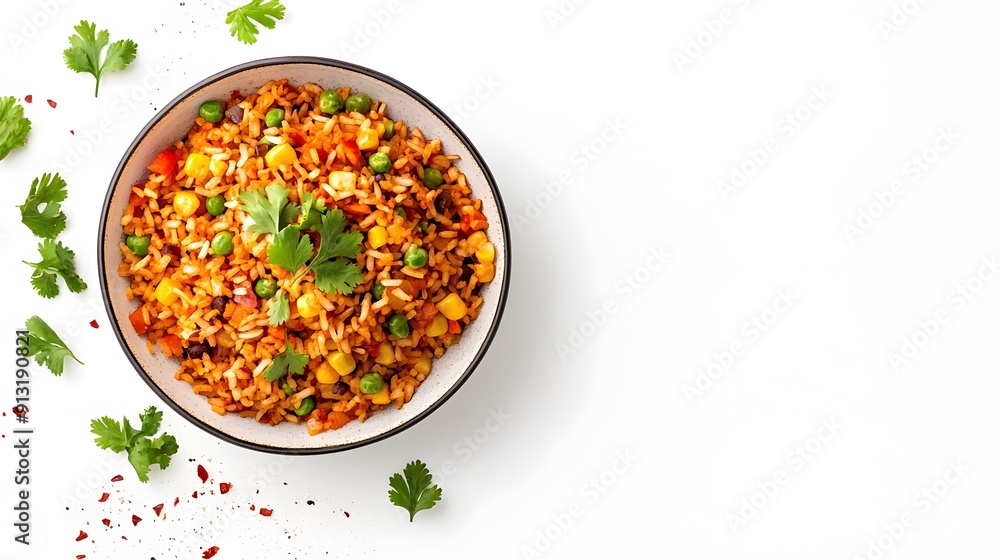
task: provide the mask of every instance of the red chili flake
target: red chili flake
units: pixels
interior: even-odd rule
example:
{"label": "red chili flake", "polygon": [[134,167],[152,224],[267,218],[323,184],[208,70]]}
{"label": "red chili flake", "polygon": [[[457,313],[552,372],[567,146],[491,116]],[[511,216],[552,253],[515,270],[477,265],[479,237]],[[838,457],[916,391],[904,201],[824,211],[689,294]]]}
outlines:
{"label": "red chili flake", "polygon": [[139,517],[133,514],[132,517],[132,521],[134,526],[137,526],[138,523],[142,521],[143,520]]}
{"label": "red chili flake", "polygon": [[102,522],[105,526],[110,527],[111,523],[110,519],[104,518],[106,519],[102,519]]}
{"label": "red chili flake", "polygon": [[13,414],[20,417],[21,416],[25,416],[27,413],[27,409],[21,405],[17,405],[12,408],[12,410]]}
{"label": "red chili flake", "polygon": [[122,540],[129,540],[126,538],[127,537],[123,535],[121,536]]}
{"label": "red chili flake", "polygon": [[109,493],[105,492],[103,492],[101,497],[98,501],[102,503],[106,501],[109,497]]}
{"label": "red chili flake", "polygon": [[205,559],[209,559],[215,556],[215,555],[219,550],[219,546],[213,546],[203,552],[202,557]]}
{"label": "red chili flake", "polygon": [[81,560],[87,557],[84,555],[78,555],[76,556],[77,560]]}
{"label": "red chili flake", "polygon": [[87,538],[88,537],[87,533],[81,530],[79,533],[78,537],[76,539],[77,542],[81,541]]}
{"label": "red chili flake", "polygon": [[152,508],[158,517],[160,515],[162,510],[164,506],[162,503],[157,505]]}
{"label": "red chili flake", "polygon": [[255,505],[251,505],[249,509],[252,511],[255,511],[256,509]]}
{"label": "red chili flake", "polygon": [[240,90],[236,89],[238,90],[233,90],[231,93],[231,100],[235,100],[241,96]]}
{"label": "red chili flake", "polygon": [[231,483],[222,482],[224,483],[220,483],[220,493],[222,494],[226,494],[230,491],[231,487]]}
{"label": "red chili flake", "polygon": [[199,478],[201,479],[202,483],[206,482],[208,478],[208,474],[206,470],[203,466],[199,464],[197,467],[197,473]]}
{"label": "red chili flake", "polygon": [[350,516],[349,512],[345,511],[344,512],[345,517],[349,518]]}
{"label": "red chili flake", "polygon": [[179,501],[179,497],[176,497],[173,503],[174,507],[176,507],[178,505]]}
{"label": "red chili flake", "polygon": [[89,323],[91,327],[95,329],[99,328],[99,326],[96,320],[97,319],[93,320]]}
{"label": "red chili flake", "polygon": [[54,101],[50,99],[48,99],[47,102],[48,103],[50,107],[55,108],[57,107],[57,103]]}
{"label": "red chili flake", "polygon": [[192,498],[197,499],[198,495],[197,491],[196,491],[192,493]]}
{"label": "red chili flake", "polygon": [[272,516],[272,510],[267,508],[261,508],[259,513],[263,516],[268,517]]}
{"label": "red chili flake", "polygon": [[26,103],[32,103],[33,97],[32,95],[26,95],[24,99]]}
{"label": "red chili flake", "polygon": [[71,129],[70,131],[71,135],[75,135],[75,131]]}
{"label": "red chili flake", "polygon": [[123,476],[119,474],[120,475],[117,475],[111,479],[111,482],[118,482],[123,480]]}

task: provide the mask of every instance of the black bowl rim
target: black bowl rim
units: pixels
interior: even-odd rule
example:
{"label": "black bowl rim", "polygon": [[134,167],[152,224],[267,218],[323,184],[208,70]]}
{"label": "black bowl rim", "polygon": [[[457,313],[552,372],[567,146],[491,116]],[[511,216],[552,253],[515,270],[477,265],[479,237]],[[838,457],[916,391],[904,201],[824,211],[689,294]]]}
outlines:
{"label": "black bowl rim", "polygon": [[[511,265],[510,256],[511,235],[507,215],[498,186],[484,159],[471,141],[452,119],[427,98],[396,79],[369,68],[336,59],[308,56],[283,56],[256,60],[231,67],[200,81],[183,92],[159,110],[138,134],[125,153],[114,173],[104,201],[98,238],[99,279],[102,295],[114,333],[132,366],[149,387],[171,408],[191,423],[218,438],[243,448],[267,453],[298,456],[326,454],[354,449],[386,439],[415,425],[436,410],[454,395],[469,378],[481,361],[494,339],[504,312],[509,289]],[[115,188],[125,167],[139,145],[159,122],[181,102],[214,82],[247,70],[291,64],[311,64],[353,71],[384,82],[406,93],[443,121],[470,151],[476,163],[482,170],[497,204],[504,240],[504,256],[505,270],[503,275],[498,309],[482,345],[458,381],[441,397],[412,419],[379,435],[356,442],[322,448],[285,448],[259,444],[230,435],[198,419],[167,396],[152,379],[140,364],[126,341],[119,322],[113,315],[105,263],[104,241],[108,233],[108,216]]]}

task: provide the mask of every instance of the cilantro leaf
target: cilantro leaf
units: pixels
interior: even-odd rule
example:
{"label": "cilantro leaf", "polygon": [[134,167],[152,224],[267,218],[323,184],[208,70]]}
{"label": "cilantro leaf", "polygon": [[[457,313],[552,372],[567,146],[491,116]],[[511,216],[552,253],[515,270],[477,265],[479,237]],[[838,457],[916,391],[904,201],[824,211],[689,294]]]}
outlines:
{"label": "cilantro leaf", "polygon": [[423,461],[416,460],[406,464],[402,475],[395,473],[389,479],[390,486],[389,497],[391,503],[407,510],[410,514],[410,522],[412,522],[416,512],[432,508],[441,498],[442,493],[440,488],[436,485],[431,486],[432,477]]}
{"label": "cilantro leaf", "polygon": [[61,210],[61,202],[67,198],[66,183],[57,172],[55,175],[43,174],[41,178],[34,179],[31,185],[28,196],[24,203],[18,207],[21,212],[22,221],[37,237],[54,239],[66,228],[66,216]]}
{"label": "cilantro leaf", "polygon": [[283,324],[290,316],[290,307],[287,292],[281,291],[272,299],[268,310],[269,324],[275,326]]}
{"label": "cilantro leaf", "polygon": [[74,293],[80,293],[88,286],[76,272],[74,260],[75,254],[60,242],[56,242],[51,239],[45,239],[38,247],[42,260],[36,263],[24,262],[35,269],[31,282],[41,297],[50,298],[55,297],[60,292],[56,280],[57,276],[62,277],[70,291]]}
{"label": "cilantro leaf", "polygon": [[312,192],[304,192],[301,197],[301,211],[302,219],[299,225],[301,230],[308,230],[313,229],[319,224],[323,214],[317,207],[317,203],[315,197]]}
{"label": "cilantro leaf", "polygon": [[288,226],[281,230],[275,237],[273,242],[267,247],[268,263],[282,267],[294,275],[309,259],[313,253],[313,245],[309,236],[300,236],[300,230],[298,226]]}
{"label": "cilantro leaf", "polygon": [[[64,59],[68,68],[78,73],[88,73],[94,76],[96,81],[95,92],[95,97],[98,96],[101,77],[106,72],[112,72],[119,71],[125,68],[135,59],[137,51],[137,44],[129,39],[116,41],[109,46],[109,33],[106,29],[98,32],[95,25],[83,19],[74,29],[77,33],[69,38],[71,47],[64,51]],[[101,54],[107,45],[108,47],[102,63]]]}
{"label": "cilantro leaf", "polygon": [[[329,211],[323,216],[319,225],[316,229],[320,236],[320,244],[314,262],[317,263],[325,261],[336,256],[331,250],[333,246],[346,227],[347,220],[341,209],[337,208]],[[356,255],[357,251],[352,255],[348,255],[352,257]]]}
{"label": "cilantro leaf", "polygon": [[158,429],[162,419],[162,413],[152,406],[139,415],[143,427],[137,431],[131,427],[126,417],[121,424],[107,416],[91,421],[91,432],[97,436],[95,443],[103,449],[110,449],[116,453],[127,451],[129,460],[141,482],[149,482],[148,472],[153,464],[159,465],[161,470],[168,467],[172,457],[179,449],[175,438],[164,432],[154,439],[153,436]]}
{"label": "cilantro leaf", "polygon": [[64,372],[64,362],[67,357],[71,358],[79,363],[83,364],[72,352],[49,325],[37,316],[33,316],[26,321],[26,326],[29,332],[29,356],[33,356],[38,365],[47,367],[52,373],[58,376]]}
{"label": "cilantro leaf", "polygon": [[308,355],[299,353],[295,351],[288,342],[286,337],[286,345],[284,350],[273,358],[273,362],[264,373],[266,381],[274,381],[282,377],[287,374],[302,374],[309,360]]}
{"label": "cilantro leaf", "polygon": [[318,288],[324,292],[331,294],[335,293],[348,294],[352,292],[354,287],[363,282],[364,276],[354,263],[342,258],[315,265],[311,267],[316,276],[315,283]]}
{"label": "cilantro leaf", "polygon": [[251,2],[228,13],[225,22],[230,25],[230,33],[243,43],[252,44],[256,42],[259,31],[253,20],[258,22],[268,29],[274,29],[277,20],[283,20],[285,8],[278,0],[271,0],[267,2],[260,0],[252,0]]}
{"label": "cilantro leaf", "polygon": [[4,159],[12,150],[25,146],[28,134],[31,129],[31,121],[24,117],[23,107],[17,103],[15,97],[0,97],[0,160]]}
{"label": "cilantro leaf", "polygon": [[259,190],[248,190],[240,192],[239,199],[243,204],[242,209],[252,218],[254,223],[247,228],[253,233],[277,235],[280,230],[288,224],[299,211],[298,205],[287,201],[290,191],[286,188],[276,184],[266,186],[263,194]]}

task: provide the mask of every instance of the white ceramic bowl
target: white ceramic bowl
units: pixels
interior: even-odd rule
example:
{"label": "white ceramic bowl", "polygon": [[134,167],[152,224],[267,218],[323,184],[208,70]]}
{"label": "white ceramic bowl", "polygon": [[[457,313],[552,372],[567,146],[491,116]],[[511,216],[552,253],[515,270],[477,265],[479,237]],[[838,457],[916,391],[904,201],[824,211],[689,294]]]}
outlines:
{"label": "white ceramic bowl", "polygon": [[[336,60],[307,57],[286,57],[254,61],[225,70],[194,85],[163,108],[140,132],[121,161],[111,181],[103,209],[98,243],[101,290],[117,337],[130,362],[149,386],[172,408],[199,427],[231,443],[260,451],[288,454],[318,454],[344,450],[371,443],[396,434],[427,416],[454,394],[469,377],[490,345],[501,319],[509,283],[509,227],[498,188],[483,159],[463,133],[438,107],[402,83],[372,70]],[[458,164],[472,186],[473,195],[483,201],[483,212],[489,220],[488,236],[496,244],[496,279],[484,287],[480,295],[486,300],[479,316],[463,333],[459,344],[448,349],[442,358],[435,361],[432,372],[401,411],[389,406],[364,422],[352,422],[340,429],[309,437],[303,425],[284,423],[278,426],[263,425],[233,414],[221,416],[213,412],[204,397],[194,394],[188,383],[173,379],[179,362],[148,351],[144,336],[137,335],[126,317],[137,305],[124,297],[128,281],[116,275],[121,258],[119,243],[124,239],[119,221],[127,205],[131,185],[147,180],[147,166],[159,152],[188,132],[202,102],[214,99],[228,99],[232,91],[252,92],[271,79],[287,78],[295,86],[311,81],[327,88],[349,85],[352,89],[388,103],[388,116],[422,130],[426,138],[441,138],[445,151],[462,156]]]}

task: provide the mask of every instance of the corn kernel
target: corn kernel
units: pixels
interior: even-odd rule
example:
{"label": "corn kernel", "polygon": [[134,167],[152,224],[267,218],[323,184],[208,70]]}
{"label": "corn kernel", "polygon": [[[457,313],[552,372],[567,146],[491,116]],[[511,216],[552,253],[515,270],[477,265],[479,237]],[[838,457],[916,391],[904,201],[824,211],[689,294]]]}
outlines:
{"label": "corn kernel", "polygon": [[424,355],[417,359],[414,365],[414,368],[418,374],[426,375],[430,373],[431,369],[431,360],[428,356]]}
{"label": "corn kernel", "polygon": [[321,307],[316,296],[310,292],[297,298],[296,303],[297,310],[301,317],[306,318],[314,317],[320,314]]}
{"label": "corn kernel", "polygon": [[214,176],[221,176],[228,170],[229,166],[228,162],[222,160],[216,159],[211,159],[209,164],[209,168],[211,172]]}
{"label": "corn kernel", "polygon": [[352,355],[348,353],[338,351],[327,354],[326,359],[327,363],[338,373],[341,375],[346,375],[355,370],[356,363]]}
{"label": "corn kernel", "polygon": [[379,137],[378,132],[369,128],[365,128],[358,131],[356,141],[359,149],[364,150],[368,150],[376,148],[379,142]]}
{"label": "corn kernel", "polygon": [[388,234],[386,228],[378,225],[371,228],[368,233],[368,241],[373,249],[377,249],[387,244]]}
{"label": "corn kernel", "polygon": [[318,383],[325,384],[332,384],[337,383],[340,379],[340,374],[334,370],[334,369],[328,362],[324,361],[319,366],[316,371],[316,379]]}
{"label": "corn kernel", "polygon": [[475,252],[476,257],[479,262],[484,264],[493,263],[495,256],[495,248],[493,244],[487,241],[480,249]]}
{"label": "corn kernel", "polygon": [[438,309],[447,319],[456,321],[461,319],[467,314],[467,306],[457,294],[451,293],[437,304]]}
{"label": "corn kernel", "polygon": [[472,266],[480,283],[486,283],[492,281],[495,276],[495,267],[493,263],[483,263]]}
{"label": "corn kernel", "polygon": [[475,231],[466,240],[467,249],[470,253],[474,253],[480,249],[488,240],[485,234],[481,231]]}
{"label": "corn kernel", "polygon": [[347,171],[335,171],[330,173],[329,180],[329,184],[335,191],[340,190],[354,190],[356,185],[356,176],[354,173]]}
{"label": "corn kernel", "polygon": [[199,197],[195,193],[188,191],[178,192],[174,197],[173,202],[174,210],[181,216],[185,218],[195,214],[199,208],[201,204]]}
{"label": "corn kernel", "polygon": [[295,163],[298,159],[294,149],[290,144],[283,143],[275,146],[268,150],[264,157],[267,165],[272,168],[282,165],[289,165]]}
{"label": "corn kernel", "polygon": [[433,319],[426,329],[425,334],[431,337],[437,337],[446,333],[448,329],[448,321],[443,314],[438,313]]}
{"label": "corn kernel", "polygon": [[379,351],[377,357],[375,358],[375,362],[381,365],[389,365],[395,363],[395,356],[392,344],[384,340],[379,346]]}
{"label": "corn kernel", "polygon": [[389,395],[389,384],[385,383],[380,391],[376,393],[369,395],[371,400],[372,404],[383,405],[389,404],[391,401]]}
{"label": "corn kernel", "polygon": [[154,297],[162,304],[166,306],[172,305],[179,297],[173,290],[180,288],[180,284],[171,278],[165,277],[160,282],[154,292]]}
{"label": "corn kernel", "polygon": [[202,181],[208,176],[209,171],[210,158],[206,155],[198,153],[190,153],[185,162],[184,169],[185,174],[196,179],[196,181]]}

